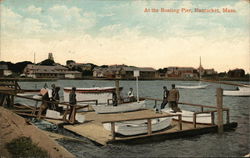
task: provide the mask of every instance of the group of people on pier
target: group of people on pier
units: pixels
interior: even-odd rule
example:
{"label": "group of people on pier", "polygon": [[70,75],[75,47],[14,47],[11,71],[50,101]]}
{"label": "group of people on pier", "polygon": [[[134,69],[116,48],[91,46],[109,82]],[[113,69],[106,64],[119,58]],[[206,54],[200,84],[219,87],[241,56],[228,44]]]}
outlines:
{"label": "group of people on pier", "polygon": [[181,110],[178,106],[178,103],[180,96],[178,89],[175,88],[175,84],[172,84],[172,89],[170,90],[168,90],[166,86],[163,86],[163,101],[160,106],[161,107],[157,106],[156,109],[156,113],[161,113],[161,109],[164,109],[167,104],[169,104],[169,106],[173,111],[174,113],[179,112],[181,112]]}
{"label": "group of people on pier", "polygon": [[[46,84],[40,91],[41,96],[42,94],[42,103],[40,106],[39,111],[37,116],[39,120],[40,118],[41,120],[42,115],[45,115],[47,110],[48,109],[57,111],[61,113],[63,113],[63,107],[59,107],[58,104],[60,100],[59,91],[60,91],[60,87],[56,87],[55,84],[52,84],[51,87],[53,89],[48,89]],[[69,104],[64,112],[63,116],[63,120],[66,122],[72,123],[73,125],[76,121],[75,119],[76,111],[76,102],[77,104],[76,96],[76,92],[75,94],[76,88],[74,87],[72,87],[72,89],[69,95]],[[68,113],[69,113],[69,117],[67,118]]]}
{"label": "group of people on pier", "polygon": [[[58,112],[63,113],[63,108],[58,106],[58,104],[60,100],[59,91],[60,91],[60,87],[56,87],[55,84],[51,84],[52,89],[51,90],[47,88],[47,86],[41,89],[40,93],[42,96],[42,103],[39,110],[38,115],[37,115],[39,120],[45,113],[46,113],[47,109],[58,111]],[[169,104],[169,106],[173,111],[174,113],[178,112],[182,112],[178,106],[178,102],[180,97],[178,89],[175,88],[175,84],[172,84],[172,89],[168,90],[166,86],[163,86],[163,101],[160,106],[156,106],[156,113],[161,113],[161,109],[164,109],[167,104]],[[77,104],[76,95],[76,87],[72,87],[72,89],[69,95],[69,105],[64,112],[63,119],[66,122],[74,124],[76,122],[75,118],[76,114],[76,102]],[[128,97],[127,98],[129,102],[133,102],[136,100],[133,93],[133,89],[131,88],[130,88],[128,93]],[[116,93],[113,93],[113,99],[112,97],[113,106],[117,106],[118,103]],[[67,117],[68,113],[70,115]]]}

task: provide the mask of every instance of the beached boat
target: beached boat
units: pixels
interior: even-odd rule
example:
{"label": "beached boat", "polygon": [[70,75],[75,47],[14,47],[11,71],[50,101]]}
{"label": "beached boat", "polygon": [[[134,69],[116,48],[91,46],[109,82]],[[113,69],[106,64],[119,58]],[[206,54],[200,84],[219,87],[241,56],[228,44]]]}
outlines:
{"label": "beached boat", "polygon": [[116,106],[108,105],[104,105],[92,106],[96,113],[101,113],[99,114],[108,113],[114,113],[125,112],[134,111],[142,109],[146,108],[145,107],[145,100],[137,102],[132,102],[120,104]]}
{"label": "beached boat", "polygon": [[231,96],[242,97],[246,97],[250,96],[250,87],[238,87],[238,90],[227,90],[223,91],[223,95],[226,96]]}
{"label": "beached boat", "polygon": [[[90,100],[97,100],[99,104],[107,104],[108,102],[108,100],[112,100],[112,93],[116,91],[116,88],[114,87],[94,87],[90,88],[76,88],[76,98],[79,103],[79,101]],[[64,87],[64,101],[67,102],[69,101],[69,94],[72,88],[70,87]],[[122,89],[122,87],[120,87],[120,92]]]}
{"label": "beached boat", "polygon": [[[120,123],[115,123],[115,132],[120,134],[126,136],[136,135],[143,134],[147,133],[148,129],[147,124],[147,120],[141,120],[139,121],[128,121]],[[166,117],[166,118],[152,119],[152,132],[159,131],[165,129],[171,125],[172,118]],[[103,125],[105,129],[111,131],[111,124],[109,123],[104,123]]]}
{"label": "beached boat", "polygon": [[[179,112],[173,113],[173,111],[171,109],[167,108],[166,109],[162,109],[162,112],[165,112],[171,114],[181,114],[182,116],[182,121],[191,122],[193,122],[193,116],[194,112],[185,110],[182,109],[181,111],[183,112]],[[196,123],[209,124],[213,123],[212,122],[211,115],[212,114],[206,113],[202,114],[197,114],[196,117]],[[174,119],[178,120],[178,116],[173,116],[175,117],[171,117]]]}

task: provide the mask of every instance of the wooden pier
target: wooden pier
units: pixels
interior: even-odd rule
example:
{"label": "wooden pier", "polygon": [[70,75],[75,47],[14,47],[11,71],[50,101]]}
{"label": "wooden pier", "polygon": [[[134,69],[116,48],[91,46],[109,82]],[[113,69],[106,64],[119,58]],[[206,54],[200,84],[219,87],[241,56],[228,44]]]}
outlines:
{"label": "wooden pier", "polygon": [[[77,113],[85,116],[85,123],[70,125],[72,124],[65,124],[62,119],[57,119],[42,117],[55,124],[61,124],[64,128],[77,134],[87,138],[90,140],[102,145],[106,145],[110,143],[127,142],[145,142],[155,140],[159,140],[177,138],[181,138],[189,136],[195,136],[201,134],[212,132],[217,132],[221,133],[225,130],[234,129],[237,127],[237,123],[234,122],[230,123],[230,118],[229,109],[223,107],[222,90],[221,88],[218,88],[216,92],[217,98],[217,106],[193,104],[180,102],[178,103],[182,106],[191,106],[199,108],[198,112],[195,112],[193,116],[193,122],[186,122],[182,120],[182,116],[179,114],[174,114],[176,115],[166,113],[156,114],[153,110],[147,109],[138,111],[122,113],[110,114],[97,114],[93,111],[83,112],[79,112]],[[115,125],[117,122],[130,121],[135,120],[147,120],[147,133],[141,135],[131,136],[126,137],[117,135],[115,132]],[[170,127],[164,130],[152,132],[152,127],[151,120],[153,119],[167,117],[172,117],[174,116],[178,116],[178,119],[173,120]],[[24,107],[12,111],[18,113],[16,114],[37,117],[36,116],[37,107]],[[197,123],[196,118],[198,114],[202,114],[207,113],[211,114],[212,119],[211,123],[205,124]],[[10,91],[0,91],[0,94],[8,95],[12,97],[19,97],[37,101],[43,101],[41,100],[17,95],[16,93],[10,93]],[[111,123],[111,131],[105,130],[102,123]],[[149,100],[154,100],[156,105],[158,101],[162,101],[161,99],[149,98],[143,98]],[[223,120],[223,113],[226,112],[226,121]],[[59,103],[64,105],[69,106],[69,104],[65,103]],[[217,114],[217,120],[215,120],[215,114]],[[80,105],[78,109],[83,108]]]}

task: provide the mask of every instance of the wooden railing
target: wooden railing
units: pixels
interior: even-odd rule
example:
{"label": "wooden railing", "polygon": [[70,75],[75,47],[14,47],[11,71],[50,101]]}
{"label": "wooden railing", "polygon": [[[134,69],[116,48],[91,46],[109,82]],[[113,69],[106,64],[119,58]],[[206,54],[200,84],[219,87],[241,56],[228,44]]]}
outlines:
{"label": "wooden railing", "polygon": [[[210,113],[211,115],[211,124],[214,125],[215,125],[215,113],[218,111],[216,110],[212,110],[210,111],[206,111],[198,112],[194,112],[193,117],[193,125],[195,129],[197,126],[197,115],[199,114],[203,114]],[[229,113],[229,109],[224,109],[221,111],[226,111],[226,122],[227,124],[230,123]]]}
{"label": "wooden railing", "polygon": [[147,134],[145,135],[150,136],[152,135],[152,125],[151,120],[154,119],[167,117],[171,117],[178,116],[178,122],[179,130],[182,130],[182,118],[181,114],[168,114],[166,115],[165,113],[165,115],[149,117],[132,118],[128,119],[123,119],[107,121],[103,121],[102,123],[109,123],[111,124],[111,128],[112,140],[115,140],[116,135],[115,134],[115,123],[127,121],[145,120],[147,120]]}
{"label": "wooden railing", "polygon": [[[229,109],[227,108],[223,108],[223,89],[219,88],[217,88],[216,91],[216,98],[217,106],[213,106],[197,104],[188,103],[182,102],[178,102],[178,104],[186,105],[190,106],[199,107],[201,108],[201,112],[194,112],[193,117],[193,124],[195,129],[197,124],[196,119],[197,121],[197,115],[200,114],[207,113],[211,113],[211,124],[215,125],[215,118],[214,114],[216,111],[217,115],[217,120],[218,132],[221,133],[223,132],[223,111],[226,111],[226,122],[228,123],[230,122],[229,117]],[[155,101],[155,106],[157,105],[157,101],[163,101],[162,99],[152,98],[150,98],[146,97],[142,99],[151,100]],[[216,110],[204,111],[204,108],[207,108],[214,109]]]}
{"label": "wooden railing", "polygon": [[[43,102],[53,104],[58,104],[68,106],[68,107],[71,106],[70,104],[63,102],[48,101],[40,99],[28,97],[27,96],[23,96],[15,94],[8,92],[2,92],[1,90],[0,94],[3,94],[17,97],[26,99],[31,100],[38,102]],[[32,108],[28,106],[26,106],[30,109],[33,109],[31,110],[26,111],[28,110],[25,111],[28,112],[32,111],[31,112],[31,114],[27,114],[27,116],[36,116],[35,114],[38,109],[37,108],[37,107]],[[76,110],[77,110],[84,108],[88,108],[89,110],[89,105],[76,105]],[[88,102],[92,101],[96,103],[97,105],[98,101],[96,100],[87,100],[85,101],[80,101],[83,102]],[[19,111],[16,111],[16,113],[24,115],[26,115],[26,114]]]}

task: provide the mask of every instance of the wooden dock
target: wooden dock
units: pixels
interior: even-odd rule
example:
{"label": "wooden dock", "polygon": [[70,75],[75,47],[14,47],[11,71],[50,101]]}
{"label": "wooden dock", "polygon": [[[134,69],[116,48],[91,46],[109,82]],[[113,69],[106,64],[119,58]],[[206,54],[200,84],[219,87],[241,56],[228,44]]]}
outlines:
{"label": "wooden dock", "polygon": [[[97,114],[93,111],[83,112],[77,113],[84,115],[86,120],[84,123],[71,125],[72,124],[66,124],[60,119],[46,119],[55,124],[61,124],[66,129],[84,137],[101,145],[106,145],[110,143],[125,142],[130,142],[137,143],[141,141],[143,143],[147,141],[156,140],[170,139],[175,138],[182,138],[188,136],[195,136],[201,134],[212,132],[217,132],[221,133],[225,130],[233,129],[237,127],[237,122],[230,123],[229,109],[223,107],[223,101],[222,92],[223,90],[219,88],[216,92],[217,106],[204,105],[185,103],[178,102],[183,106],[193,106],[199,108],[199,112],[195,112],[193,116],[193,122],[183,122],[181,114],[172,115],[167,113],[157,114],[152,110],[147,109],[138,111],[122,113],[110,114]],[[147,120],[147,133],[141,135],[125,137],[119,136],[115,133],[115,123],[125,121],[132,121],[134,120]],[[178,120],[173,120],[170,127],[164,130],[156,132],[152,132],[151,120],[157,118],[168,117],[172,117],[174,116],[178,116]],[[19,97],[37,101],[41,101],[43,100],[21,96],[16,94],[18,88],[16,84],[12,84],[8,86],[5,85],[1,87],[6,90],[0,90],[0,94],[7,95],[11,97],[11,105],[14,101],[14,97]],[[17,110],[13,109],[13,112],[22,115],[36,117],[37,108],[22,107]],[[202,113],[207,113],[211,114],[212,121],[211,124],[200,124],[196,123],[197,114],[201,114]],[[111,131],[106,130],[103,126],[103,123],[111,123]],[[157,101],[162,101],[161,99],[149,98],[143,98],[149,100],[154,100],[157,105]],[[15,93],[10,93],[9,88],[15,89]],[[223,120],[223,113],[226,112],[226,121]],[[89,106],[78,106],[77,109],[83,108]],[[59,103],[67,106],[71,106],[66,103]],[[215,112],[217,115],[217,121],[215,121]],[[1,107],[2,101],[0,105]],[[15,107],[14,105],[11,107]]]}
{"label": "wooden dock", "polygon": [[[150,135],[146,134],[134,136],[127,137],[123,137],[115,136],[115,140],[113,137],[112,132],[104,129],[102,122],[110,122],[120,120],[130,120],[142,118],[152,118],[165,116],[169,115],[170,116],[172,115],[165,113],[160,114],[156,114],[153,110],[146,109],[144,110],[124,113],[110,114],[97,114],[94,112],[86,112],[78,113],[85,116],[86,120],[83,124],[67,125],[63,125],[64,128],[72,132],[82,136],[101,145],[106,145],[110,143],[127,142],[133,142],[141,140],[141,142],[145,142],[153,140],[159,140],[163,138],[169,139],[174,138],[180,138],[188,136],[193,136],[206,133],[213,132],[217,132],[217,125],[211,124],[197,124],[195,129],[193,123],[181,121],[181,125],[182,129],[180,130],[179,124],[179,120],[173,120],[171,126],[165,130],[151,133]],[[225,125],[225,130],[237,127],[237,123],[229,123]],[[57,124],[64,123],[61,121],[55,120],[51,120],[47,119],[47,121]]]}

